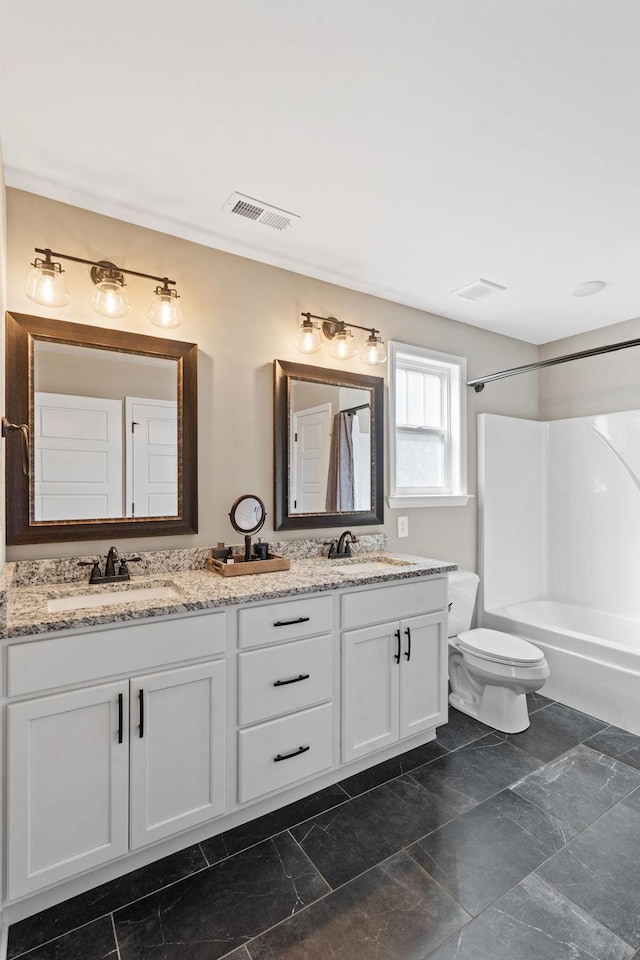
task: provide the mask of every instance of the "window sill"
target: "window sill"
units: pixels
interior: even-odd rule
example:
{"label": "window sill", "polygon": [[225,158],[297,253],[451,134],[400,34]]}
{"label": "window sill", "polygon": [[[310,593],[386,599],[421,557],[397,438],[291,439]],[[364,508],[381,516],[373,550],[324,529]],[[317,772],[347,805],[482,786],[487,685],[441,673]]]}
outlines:
{"label": "window sill", "polygon": [[405,496],[389,496],[386,501],[391,509],[418,508],[430,507],[453,506],[465,506],[473,496],[469,494],[449,494],[447,495],[435,494],[433,495]]}

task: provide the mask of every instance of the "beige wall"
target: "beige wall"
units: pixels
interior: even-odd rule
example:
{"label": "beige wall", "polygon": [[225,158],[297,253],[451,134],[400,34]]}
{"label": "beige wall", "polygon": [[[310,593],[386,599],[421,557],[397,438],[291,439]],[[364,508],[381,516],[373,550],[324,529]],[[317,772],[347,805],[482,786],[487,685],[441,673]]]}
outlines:
{"label": "beige wall", "polygon": [[132,357],[123,363],[119,353],[108,351],[89,351],[78,348],[71,348],[65,353],[38,349],[43,344],[36,344],[34,382],[37,391],[87,397],[96,397],[124,401],[126,397],[175,401],[177,397],[177,365],[175,361],[160,361],[161,367],[156,359]]}
{"label": "beige wall", "polygon": [[[595,357],[574,361],[545,369],[540,372],[540,419],[554,419],[635,409],[640,408],[640,346]],[[625,322],[543,345],[540,349],[540,360],[564,355],[603,345],[640,338],[640,317]]]}
{"label": "beige wall", "polygon": [[[200,531],[198,536],[127,541],[127,550],[210,544],[234,536],[227,516],[230,506],[241,493],[253,492],[264,498],[268,513],[265,538],[273,534],[273,359],[301,362],[294,345],[301,310],[379,328],[385,340],[394,339],[468,357],[469,378],[538,359],[535,346],[293,273],[131,225],[20,191],[8,190],[8,308],[17,312],[47,314],[24,296],[24,281],[34,247],[49,247],[82,257],[112,260],[124,267],[177,279],[185,321],[175,337],[199,343],[199,485]],[[454,560],[467,567],[476,567],[476,498],[465,507],[409,509],[409,538],[396,539],[396,512],[386,508],[384,526],[361,528],[361,532],[386,532],[390,549]],[[468,391],[469,479],[471,493],[476,493],[476,413],[489,412],[535,418],[539,407],[536,375],[503,381],[479,394]],[[105,322],[88,308],[91,288],[87,267],[67,263],[67,277],[73,294],[70,305],[54,313],[61,319],[158,335],[145,319],[153,283],[131,277],[128,288],[132,311],[124,321]],[[9,558],[67,556],[109,547],[107,543],[75,543],[8,549]],[[325,350],[311,358],[316,366],[338,367]],[[341,369],[370,372],[355,358]],[[319,530],[311,535],[324,536],[332,531]]]}
{"label": "beige wall", "polygon": [[[6,195],[1,144],[0,146],[0,314],[3,318],[6,310]],[[0,570],[4,564],[6,548],[5,541],[5,441],[0,439]],[[4,337],[0,337],[0,397],[4,398],[5,372],[5,348]],[[4,415],[4,402],[1,409]]]}

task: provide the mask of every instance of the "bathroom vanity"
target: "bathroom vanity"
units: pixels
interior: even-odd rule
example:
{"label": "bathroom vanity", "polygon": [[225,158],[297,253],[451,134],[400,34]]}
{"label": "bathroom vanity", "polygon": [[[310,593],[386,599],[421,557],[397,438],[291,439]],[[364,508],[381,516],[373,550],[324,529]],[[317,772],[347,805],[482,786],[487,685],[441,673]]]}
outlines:
{"label": "bathroom vanity", "polygon": [[4,925],[91,887],[291,802],[433,738],[447,718],[447,574],[455,564],[389,555],[350,561],[292,560],[290,571],[228,580],[200,570],[132,579],[130,587],[171,586],[168,597],[128,601],[123,588],[121,602],[92,606],[96,589],[84,584],[38,584],[10,589],[7,637],[3,640],[6,810]]}

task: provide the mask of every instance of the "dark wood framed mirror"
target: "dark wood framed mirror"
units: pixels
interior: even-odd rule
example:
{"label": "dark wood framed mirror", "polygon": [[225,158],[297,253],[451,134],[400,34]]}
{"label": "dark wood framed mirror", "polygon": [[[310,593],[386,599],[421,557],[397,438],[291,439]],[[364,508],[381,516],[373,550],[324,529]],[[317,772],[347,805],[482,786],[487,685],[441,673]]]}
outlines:
{"label": "dark wood framed mirror", "polygon": [[275,529],[305,530],[313,528],[381,524],[384,518],[383,424],[384,378],[275,360]]}
{"label": "dark wood framed mirror", "polygon": [[6,313],[6,420],[15,425],[26,424],[29,429],[28,459],[24,447],[24,433],[9,429],[6,440],[6,501],[7,541],[9,545],[188,534],[197,533],[197,344],[21,314]]}

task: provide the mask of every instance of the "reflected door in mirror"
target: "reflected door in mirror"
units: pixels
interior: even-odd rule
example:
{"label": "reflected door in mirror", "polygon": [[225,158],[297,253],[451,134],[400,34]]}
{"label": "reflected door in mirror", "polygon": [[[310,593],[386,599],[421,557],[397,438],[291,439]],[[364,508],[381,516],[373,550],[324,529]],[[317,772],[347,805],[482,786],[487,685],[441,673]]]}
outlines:
{"label": "reflected door in mirror", "polygon": [[176,516],[178,511],[178,446],[177,361],[37,340],[34,351],[34,491],[33,514],[35,521],[85,520]]}
{"label": "reflected door in mirror", "polygon": [[276,435],[275,440],[276,478],[276,529],[293,529],[350,524],[381,523],[383,519],[382,424],[383,378],[275,361],[276,385]]}
{"label": "reflected door in mirror", "polygon": [[[197,381],[198,349],[196,344],[105,328],[21,314],[6,313],[6,417],[11,424],[25,424],[24,431],[11,431],[6,440],[6,516],[7,544],[13,545],[154,536],[189,535],[197,532]],[[25,434],[30,456],[25,456]]]}

